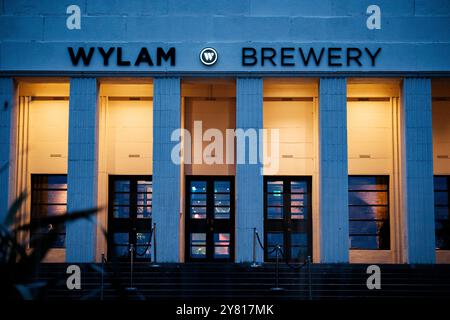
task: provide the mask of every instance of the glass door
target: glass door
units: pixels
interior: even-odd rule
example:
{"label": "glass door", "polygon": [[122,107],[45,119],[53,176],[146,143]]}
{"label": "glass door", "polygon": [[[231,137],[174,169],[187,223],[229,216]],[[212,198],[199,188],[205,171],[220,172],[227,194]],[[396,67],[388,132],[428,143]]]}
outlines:
{"label": "glass door", "polygon": [[234,177],[230,176],[186,176],[186,238],[186,261],[234,261]]}
{"label": "glass door", "polygon": [[272,176],[270,177],[265,177],[264,186],[265,235],[264,239],[266,251],[265,252],[265,261],[274,261],[276,258],[276,252],[270,252],[278,245],[280,245],[284,257],[287,261],[298,262],[302,262],[312,255],[311,192],[311,181],[310,177],[298,177],[294,176],[286,177]]}
{"label": "glass door", "polygon": [[152,181],[151,176],[109,176],[109,194],[108,233],[109,237],[108,242],[108,258],[114,257],[120,260],[130,259],[130,244],[134,247],[134,258],[137,260],[147,260],[151,259],[151,249],[149,243],[152,225]]}

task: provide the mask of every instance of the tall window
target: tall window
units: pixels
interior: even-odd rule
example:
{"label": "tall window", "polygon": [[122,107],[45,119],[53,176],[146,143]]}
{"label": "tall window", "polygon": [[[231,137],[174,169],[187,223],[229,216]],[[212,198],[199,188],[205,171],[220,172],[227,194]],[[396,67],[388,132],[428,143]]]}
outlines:
{"label": "tall window", "polygon": [[390,235],[389,212],[389,176],[349,176],[349,215],[350,245],[350,249],[366,249],[370,250],[379,249],[390,250]]}
{"label": "tall window", "polygon": [[449,184],[450,176],[434,176],[434,187],[435,209],[435,220],[436,242],[436,249],[450,250],[450,222],[449,199]]}
{"label": "tall window", "polygon": [[[32,190],[31,195],[31,219],[32,231],[30,235],[30,243],[31,247],[34,247],[35,241],[55,228],[52,224],[43,224],[42,219],[53,216],[61,215],[65,213],[67,209],[67,175],[51,175],[33,174],[31,177]],[[58,236],[51,247],[54,248],[65,248],[65,239],[66,233],[65,226],[56,230]]]}

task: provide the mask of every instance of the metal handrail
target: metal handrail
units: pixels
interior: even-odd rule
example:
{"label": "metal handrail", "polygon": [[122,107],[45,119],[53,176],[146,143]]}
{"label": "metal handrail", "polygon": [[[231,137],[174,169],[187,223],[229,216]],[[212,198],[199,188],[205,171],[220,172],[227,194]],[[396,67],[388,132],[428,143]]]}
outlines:
{"label": "metal handrail", "polygon": [[153,226],[150,233],[149,240],[144,252],[140,255],[137,251],[137,247],[134,246],[134,244],[130,244],[130,250],[129,248],[130,254],[130,286],[126,289],[129,291],[134,291],[138,289],[134,286],[133,278],[134,274],[134,254],[136,253],[137,256],[141,256],[145,255],[146,251],[152,246],[152,239],[153,241],[153,258],[151,261],[151,266],[154,267],[159,267],[159,265],[157,265],[156,254],[156,223],[153,223]]}
{"label": "metal handrail", "polygon": [[308,256],[307,260],[308,262],[308,280],[309,296],[309,300],[312,300],[312,288],[311,271],[311,256]]}
{"label": "metal handrail", "polygon": [[102,252],[101,259],[101,287],[100,296],[100,300],[103,300],[104,298],[104,265],[106,261],[104,252],[103,254]]}
{"label": "metal handrail", "polygon": [[130,251],[130,286],[127,288],[125,288],[129,291],[135,291],[136,289],[137,288],[133,286],[133,282],[134,264],[134,253],[135,249],[133,244],[130,244],[129,253]]}
{"label": "metal handrail", "polygon": [[[308,288],[309,300],[312,300],[312,290],[311,267],[311,258],[309,255],[306,260],[301,264],[297,266],[291,265],[285,258],[284,260],[285,264],[289,267],[293,269],[299,270],[306,266],[307,266],[308,280]],[[279,285],[279,260],[280,256],[285,257],[282,248],[281,250],[281,245],[277,244],[271,251],[267,252],[269,255],[276,251],[275,287],[270,289],[276,291],[283,290]],[[253,228],[253,261],[251,265],[253,267],[258,266],[256,262],[256,241],[264,252],[266,250],[260,238],[258,233],[257,228]]]}
{"label": "metal handrail", "polygon": [[157,232],[156,223],[153,223],[153,229],[152,227],[153,233],[152,231],[153,237],[153,257],[151,262],[151,266],[154,267],[159,267],[158,263],[157,262],[157,249],[156,232]]}
{"label": "metal handrail", "polygon": [[255,226],[253,229],[253,260],[251,266],[252,267],[258,267],[261,265],[256,262],[256,248],[257,234],[257,230]]}
{"label": "metal handrail", "polygon": [[149,239],[147,244],[143,252],[141,253],[138,252],[137,247],[136,248],[136,255],[139,256],[145,256],[145,255],[147,251],[151,246],[152,238],[154,230],[154,227],[152,227],[150,231]]}
{"label": "metal handrail", "polygon": [[285,290],[279,286],[279,259],[281,247],[277,243],[276,248],[276,268],[275,283],[275,287],[271,288],[272,291],[280,291]]}

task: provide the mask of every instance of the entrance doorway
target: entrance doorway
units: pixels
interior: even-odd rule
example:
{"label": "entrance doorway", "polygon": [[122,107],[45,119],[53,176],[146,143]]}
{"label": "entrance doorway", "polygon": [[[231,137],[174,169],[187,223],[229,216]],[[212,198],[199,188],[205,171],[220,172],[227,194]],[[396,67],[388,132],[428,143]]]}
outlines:
{"label": "entrance doorway", "polygon": [[234,260],[234,238],[235,234],[234,227],[235,221],[234,198],[234,176],[186,176],[186,236],[185,240],[186,256],[186,260],[192,262],[196,261],[201,262],[229,262]]}
{"label": "entrance doorway", "polygon": [[108,257],[121,260],[130,259],[130,249],[133,244],[133,257],[137,260],[151,260],[151,249],[149,245],[152,225],[152,180],[151,176],[120,176],[109,176],[108,237]]}
{"label": "entrance doorway", "polygon": [[274,261],[276,258],[275,246],[280,245],[284,259],[293,262],[302,262],[306,260],[308,256],[312,256],[311,191],[311,177],[289,176],[266,176],[264,183],[264,207],[265,235],[264,239],[266,251],[265,252],[265,261]]}

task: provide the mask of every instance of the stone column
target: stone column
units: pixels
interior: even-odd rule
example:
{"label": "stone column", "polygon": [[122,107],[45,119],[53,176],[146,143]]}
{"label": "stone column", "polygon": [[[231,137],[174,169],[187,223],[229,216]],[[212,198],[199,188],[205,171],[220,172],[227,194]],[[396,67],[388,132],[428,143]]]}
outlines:
{"label": "stone column", "polygon": [[320,223],[320,257],[322,263],[345,263],[349,261],[348,182],[347,122],[346,79],[341,78],[320,78],[319,95],[319,199]]}
{"label": "stone column", "polygon": [[404,217],[405,224],[406,256],[408,263],[435,263],[435,232],[434,209],[433,174],[432,119],[431,88],[430,79],[422,78],[406,78],[403,80],[402,95],[402,164],[403,168],[402,173],[403,188],[402,192]]}
{"label": "stone column", "polygon": [[[264,237],[263,176],[261,171],[262,167],[259,160],[256,164],[249,164],[249,151],[253,149],[246,143],[245,155],[246,163],[236,165],[236,258],[236,262],[251,262],[253,259],[253,228],[257,228],[262,242]],[[263,129],[263,80],[260,78],[237,78],[236,128],[245,130],[254,129],[259,135],[259,129]],[[257,244],[256,251],[256,260],[262,263],[264,255],[263,252]],[[239,153],[240,151],[238,147],[236,158],[240,158]]]}
{"label": "stone column", "polygon": [[12,199],[15,195],[14,191],[15,171],[15,161],[16,155],[15,151],[16,143],[16,122],[16,93],[14,81],[12,78],[0,78],[0,222],[4,219],[12,202]]}
{"label": "stone column", "polygon": [[[68,212],[97,208],[98,164],[98,110],[97,106],[98,94],[98,86],[96,78],[71,78],[70,83],[69,126],[68,167]],[[84,219],[69,223],[66,227],[66,262],[91,262],[95,261],[96,243],[96,215],[88,219]]]}
{"label": "stone column", "polygon": [[181,97],[180,78],[176,77],[154,78],[153,133],[153,196],[152,217],[157,229],[157,256],[158,262],[179,262],[179,236],[180,214],[180,166],[172,162],[171,155],[172,148],[178,143],[171,141],[171,135],[173,131],[181,127]]}

